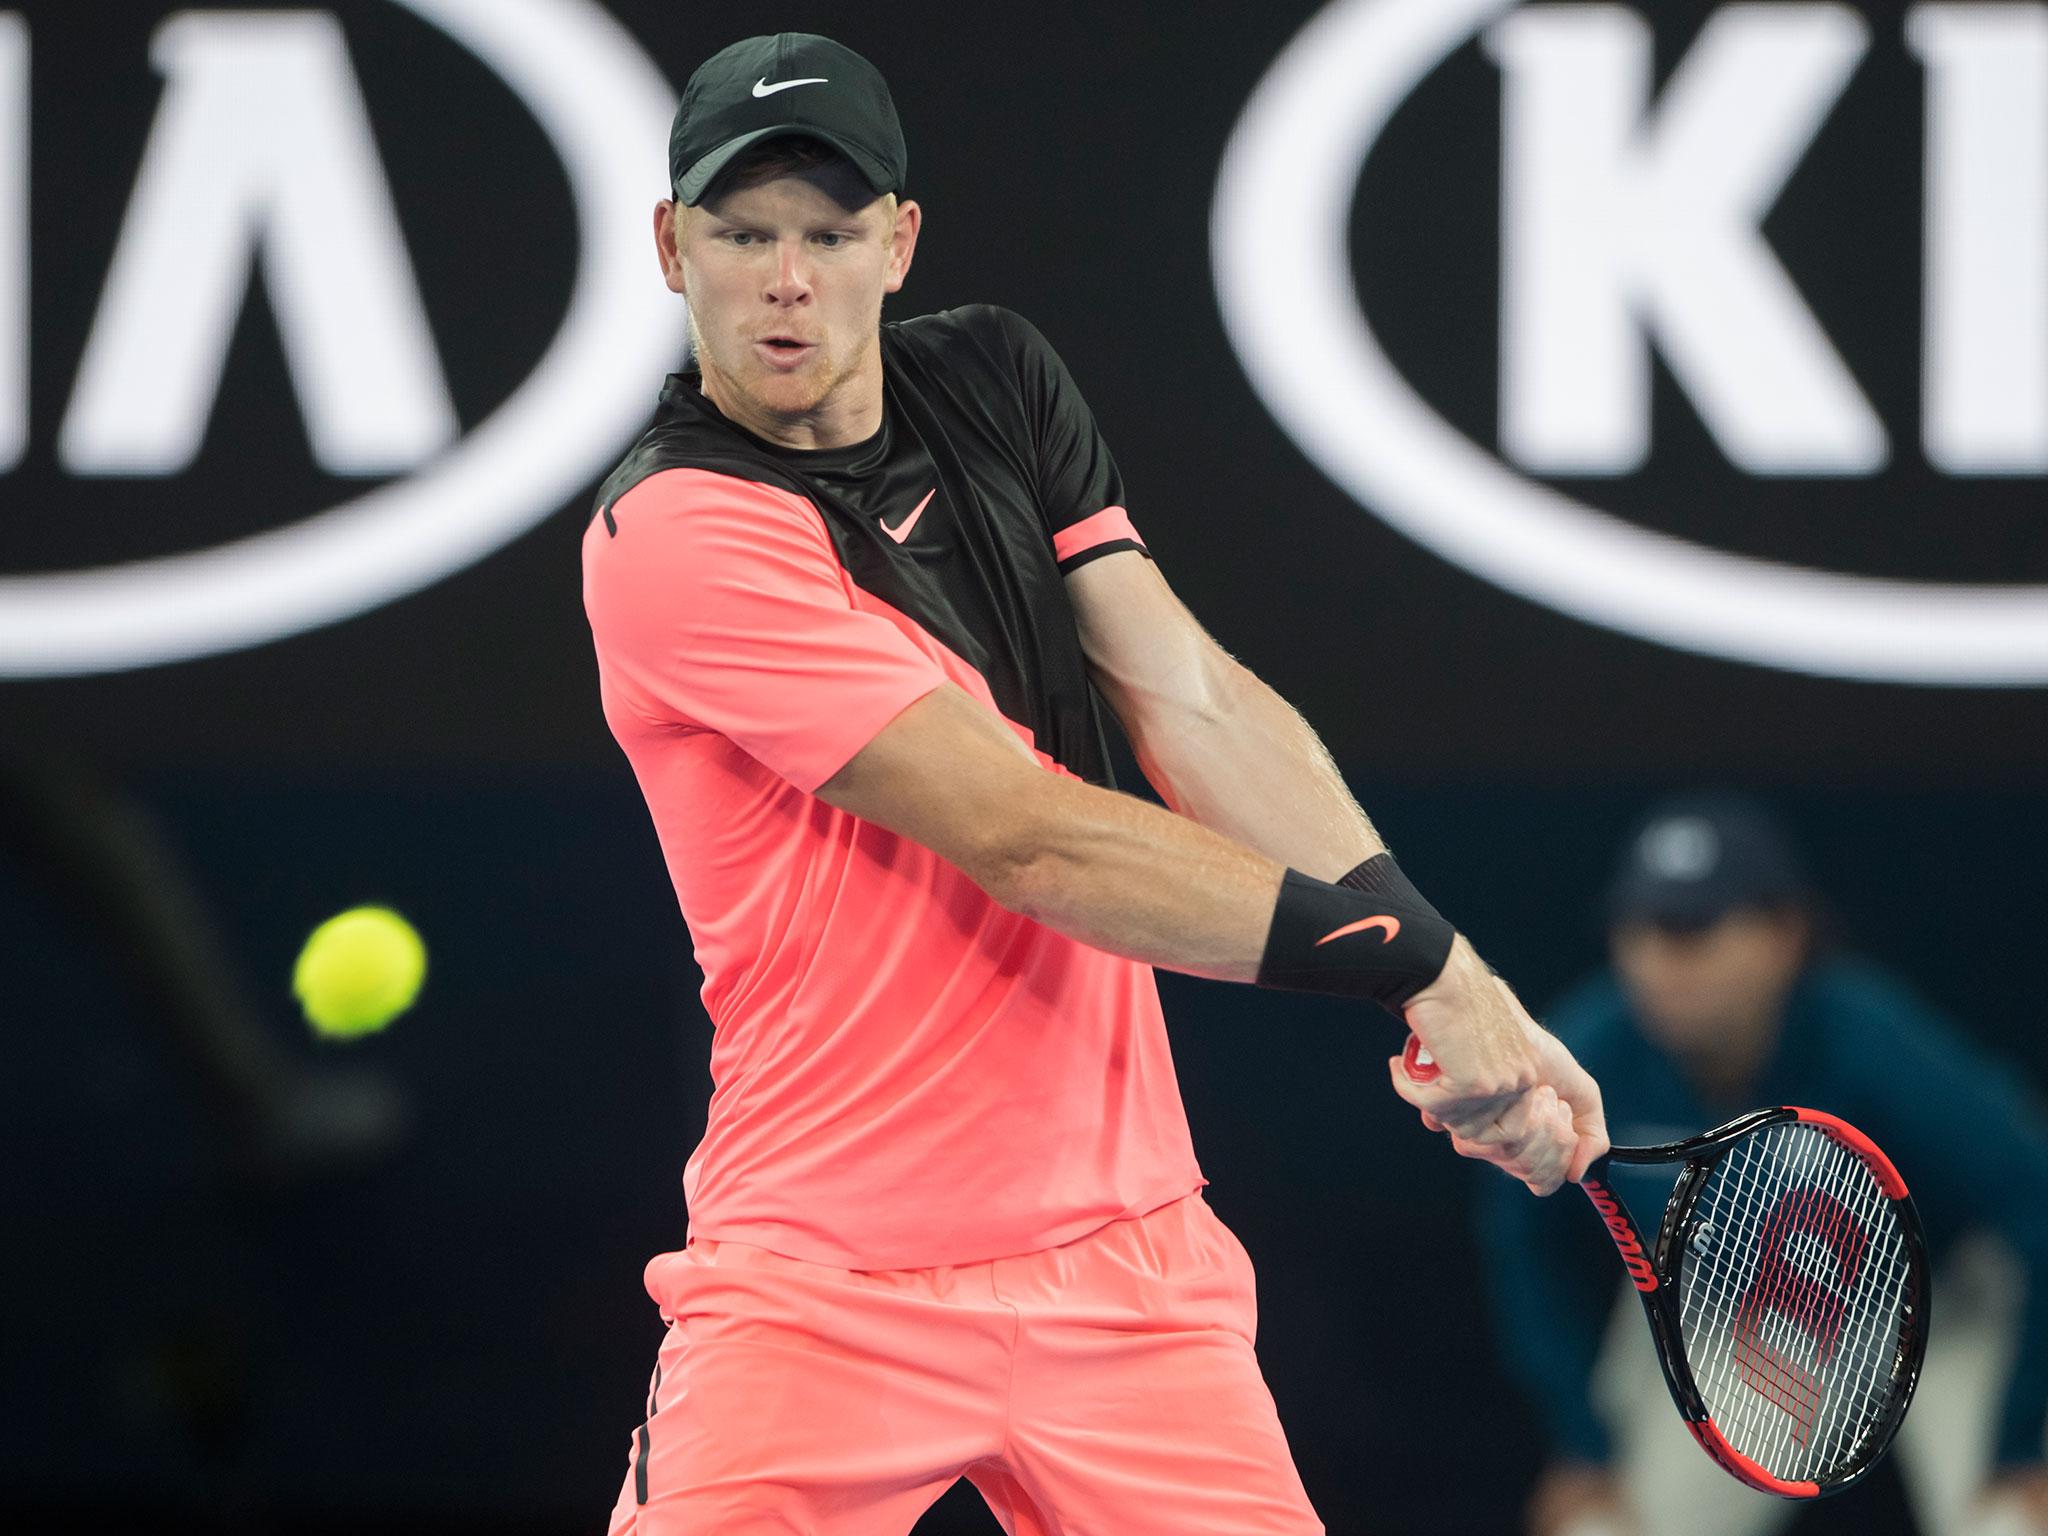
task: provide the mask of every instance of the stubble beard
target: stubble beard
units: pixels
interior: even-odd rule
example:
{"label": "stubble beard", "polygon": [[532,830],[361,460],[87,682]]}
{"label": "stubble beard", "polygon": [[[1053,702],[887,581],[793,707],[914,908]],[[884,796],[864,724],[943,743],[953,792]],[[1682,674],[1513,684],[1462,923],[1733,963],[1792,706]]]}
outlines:
{"label": "stubble beard", "polygon": [[728,367],[707,347],[692,315],[690,330],[696,364],[708,380],[715,378],[719,392],[728,395],[734,407],[783,424],[815,415],[852,370],[848,367],[833,368],[834,358],[827,356],[816,357],[797,374],[778,374],[765,369],[752,354],[750,344],[740,343],[740,367]]}

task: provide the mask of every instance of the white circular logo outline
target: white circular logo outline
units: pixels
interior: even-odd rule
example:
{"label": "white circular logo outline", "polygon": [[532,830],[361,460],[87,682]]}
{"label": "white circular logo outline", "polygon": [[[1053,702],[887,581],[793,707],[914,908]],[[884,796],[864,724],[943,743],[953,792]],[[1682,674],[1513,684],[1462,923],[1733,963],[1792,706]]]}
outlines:
{"label": "white circular logo outline", "polygon": [[651,409],[651,381],[672,370],[684,341],[683,309],[645,270],[644,221],[629,216],[666,184],[664,146],[676,96],[666,78],[617,21],[589,0],[393,0],[451,37],[507,83],[526,104],[568,170],[579,227],[579,268],[565,320],[532,375],[481,424],[420,472],[293,523],[208,549],[91,570],[0,577],[0,677],[59,676],[124,670],[241,649],[342,620],[426,587],[479,561],[543,520],[600,474]]}
{"label": "white circular logo outline", "polygon": [[1394,112],[1443,60],[1515,0],[1333,0],[1289,42],[1251,93],[1223,155],[1211,216],[1212,267],[1225,328],[1254,387],[1287,434],[1343,491],[1410,538],[1495,585],[1586,621],[1686,650],[1822,676],[1946,686],[2033,686],[2048,682],[2048,586],[1924,583],[1820,571],[1728,553],[1639,527],[1520,476],[1437,414],[1399,374],[1371,330],[1349,266],[1349,227],[1360,169]]}

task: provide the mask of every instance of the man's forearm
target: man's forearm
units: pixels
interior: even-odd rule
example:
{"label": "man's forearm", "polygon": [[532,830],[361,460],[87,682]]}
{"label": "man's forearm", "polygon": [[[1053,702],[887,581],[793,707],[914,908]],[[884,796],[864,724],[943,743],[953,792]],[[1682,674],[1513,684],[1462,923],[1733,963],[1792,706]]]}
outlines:
{"label": "man's forearm", "polygon": [[[944,684],[913,703],[816,791],[829,804],[914,841],[947,859],[1001,904],[1083,943],[1137,961],[1218,979],[1248,981],[1393,1002],[1427,1002],[1418,989],[1468,969],[1484,975],[1438,917],[1388,896],[1342,891],[1307,876],[1290,880],[1282,863],[1187,816],[1047,768],[1000,717],[956,687]],[[1375,941],[1322,946],[1369,928]],[[1456,977],[1445,995],[1462,992]]]}
{"label": "man's forearm", "polygon": [[1376,831],[1348,789],[1328,751],[1307,721],[1269,686],[1235,661],[1218,662],[1200,695],[1146,700],[1123,722],[1147,778],[1177,813],[1317,878],[1332,881],[1385,848]]}
{"label": "man's forearm", "polygon": [[983,880],[997,901],[1083,942],[1147,963],[1222,980],[1249,981],[1257,977],[1284,869],[1268,856],[1138,798],[1050,774],[1034,787],[1040,815],[1025,858]]}
{"label": "man's forearm", "polygon": [[825,802],[920,843],[952,862],[1002,904],[1097,948],[1159,966],[1219,979],[1252,981],[1260,974],[1285,872],[1282,862],[1192,818],[1068,775],[1048,772],[996,714],[949,684],[913,704],[817,791]]}
{"label": "man's forearm", "polygon": [[1046,770],[997,714],[949,684],[916,701],[816,792],[826,803],[922,844],[952,862],[1000,903],[1097,948],[1155,965],[1220,979],[1250,981],[1258,975],[1285,870],[1279,862],[1220,833],[1136,797]]}
{"label": "man's forearm", "polygon": [[[1423,951],[1373,964],[1373,982],[1328,985],[1331,976],[1308,961],[1300,919],[1309,919],[1308,933],[1350,932],[1318,908],[1276,907],[1285,870],[1274,860],[1209,828],[1141,800],[1068,777],[1040,775],[1023,797],[1032,806],[1027,830],[1015,846],[1029,855],[985,867],[979,877],[996,900],[1075,939],[1147,963],[1214,978],[1385,997],[1376,984],[1406,975],[1410,993],[1446,969],[1444,951],[1426,938],[1434,915],[1413,914],[1413,934]],[[1455,964],[1486,975],[1461,939]],[[1350,916],[1377,910],[1368,904]],[[1444,925],[1442,943],[1454,937]]]}

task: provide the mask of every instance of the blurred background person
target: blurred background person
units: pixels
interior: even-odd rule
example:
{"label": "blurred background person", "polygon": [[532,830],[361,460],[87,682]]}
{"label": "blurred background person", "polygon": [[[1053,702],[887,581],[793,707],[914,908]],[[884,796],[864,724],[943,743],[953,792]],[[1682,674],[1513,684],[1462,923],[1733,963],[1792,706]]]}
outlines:
{"label": "blurred background person", "polygon": [[[1569,994],[1546,1020],[1604,1085],[1615,1144],[1648,1144],[1694,1134],[1760,1105],[1797,1104],[1828,1109],[1868,1132],[1895,1157],[1923,1216],[1936,1266],[1929,1351],[1918,1394],[1896,1449],[1914,1520],[1930,1536],[2048,1534],[2048,1473],[2043,1463],[2048,1357],[2048,1132],[2027,1083],[1883,972],[1839,950],[1791,840],[1763,806],[1735,797],[1693,797],[1659,805],[1626,845],[1606,899],[1611,965]],[[1490,1295],[1506,1361],[1543,1420],[1550,1456],[1526,1504],[1530,1536],[1748,1536],[1833,1517],[1741,1488],[1702,1455],[1670,1408],[1647,1333],[1612,1293],[1584,1277],[1612,1263],[1587,1215],[1570,1204],[1507,1200],[1487,1189],[1481,1208]],[[1661,1209],[1675,1171],[1614,1166],[1613,1177],[1633,1209]],[[1856,1523],[1867,1530],[1881,1515],[1865,1507]]]}

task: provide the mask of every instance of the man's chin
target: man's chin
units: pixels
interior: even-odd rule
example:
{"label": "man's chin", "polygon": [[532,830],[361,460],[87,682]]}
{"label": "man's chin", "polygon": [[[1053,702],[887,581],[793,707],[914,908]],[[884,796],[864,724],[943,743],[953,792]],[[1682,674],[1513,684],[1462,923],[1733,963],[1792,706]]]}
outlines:
{"label": "man's chin", "polygon": [[822,407],[836,381],[819,358],[811,359],[795,370],[770,369],[751,358],[740,358],[736,368],[706,367],[707,393],[732,407],[726,413],[743,419],[754,414],[776,421],[792,422],[815,415]]}
{"label": "man's chin", "polygon": [[814,363],[793,372],[756,371],[744,381],[747,392],[759,406],[779,416],[801,416],[815,410],[827,392],[827,383]]}

